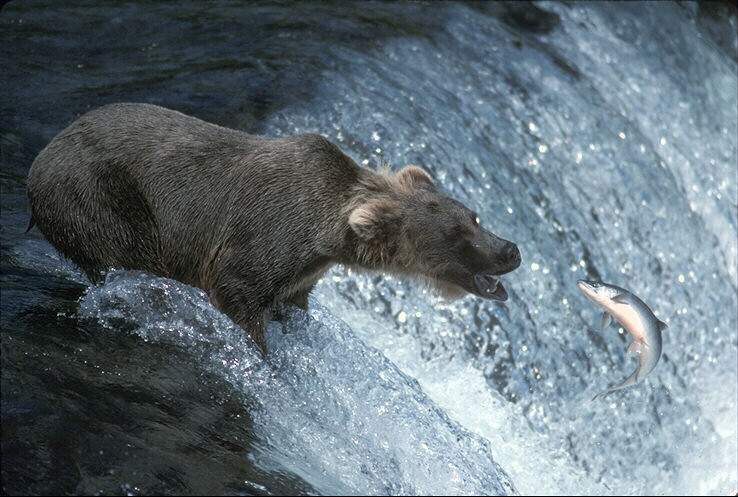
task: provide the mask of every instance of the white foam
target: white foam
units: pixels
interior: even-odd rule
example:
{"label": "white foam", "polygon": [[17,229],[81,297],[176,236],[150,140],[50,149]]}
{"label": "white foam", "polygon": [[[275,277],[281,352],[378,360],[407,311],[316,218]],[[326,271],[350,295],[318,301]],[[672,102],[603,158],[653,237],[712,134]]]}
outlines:
{"label": "white foam", "polygon": [[300,476],[322,494],[503,494],[513,492],[512,484],[493,458],[489,441],[471,433],[454,422],[423,393],[416,381],[402,373],[378,351],[363,344],[344,323],[316,304],[309,315],[296,311],[283,326],[273,323],[268,334],[269,355],[266,363],[260,359],[251,340],[226,317],[211,307],[202,292],[170,280],[137,273],[116,272],[109,275],[104,286],[90,288],[80,302],[80,316],[98,321],[112,331],[128,330],[148,341],[175,345],[193,356],[204,368],[224,379],[242,395],[251,408],[258,448],[249,456],[256,465],[274,471],[286,471]]}

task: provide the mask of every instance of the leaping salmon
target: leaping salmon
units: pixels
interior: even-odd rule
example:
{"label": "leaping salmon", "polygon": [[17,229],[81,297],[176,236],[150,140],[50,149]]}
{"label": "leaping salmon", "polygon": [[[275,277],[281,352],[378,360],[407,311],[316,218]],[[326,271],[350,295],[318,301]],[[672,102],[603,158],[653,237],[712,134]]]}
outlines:
{"label": "leaping salmon", "polygon": [[577,284],[580,291],[590,300],[603,309],[602,322],[602,329],[608,326],[613,318],[632,336],[633,341],[628,348],[628,352],[638,356],[639,364],[634,373],[620,384],[612,387],[594,397],[593,401],[637,383],[644,378],[654,369],[658,362],[662,351],[662,332],[667,326],[664,322],[660,321],[646,304],[634,294],[620,287],[600,282],[580,280]]}

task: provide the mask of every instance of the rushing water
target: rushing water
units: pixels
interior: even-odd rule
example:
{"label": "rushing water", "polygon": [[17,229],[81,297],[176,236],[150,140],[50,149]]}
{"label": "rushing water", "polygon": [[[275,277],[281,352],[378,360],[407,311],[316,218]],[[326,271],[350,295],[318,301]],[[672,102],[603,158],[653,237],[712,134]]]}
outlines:
{"label": "rushing water", "polygon": [[[2,487],[4,492],[131,493],[474,493],[731,494],[738,487],[737,144],[738,125],[736,16],[731,7],[684,4],[506,4],[418,3],[252,4],[181,2],[167,4],[18,2],[5,6],[0,14],[2,213]],[[417,163],[427,167],[446,191],[479,212],[484,225],[521,246],[523,266],[504,279],[511,298],[505,305],[471,298],[445,303],[412,282],[334,268],[317,286],[309,314],[296,311],[283,323],[269,324],[269,359],[261,361],[249,340],[195,288],[137,272],[112,272],[103,286],[92,286],[35,231],[23,234],[28,217],[24,178],[35,155],[62,128],[87,109],[114,101],[145,101],[168,106],[228,126],[273,136],[319,131],[364,165]],[[575,281],[590,276],[628,287],[650,304],[667,324],[662,362],[644,383],[595,403],[589,399],[636,368],[621,329],[599,330],[597,310],[576,291]]]}

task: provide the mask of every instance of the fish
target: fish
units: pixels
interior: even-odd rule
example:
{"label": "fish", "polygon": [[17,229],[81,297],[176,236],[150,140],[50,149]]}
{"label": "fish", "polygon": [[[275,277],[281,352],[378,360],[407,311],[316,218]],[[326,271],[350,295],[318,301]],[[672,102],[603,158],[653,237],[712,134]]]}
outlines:
{"label": "fish", "polygon": [[628,352],[638,357],[638,367],[631,375],[621,383],[595,396],[592,400],[605,397],[616,391],[621,390],[636,384],[652,372],[659,360],[662,352],[662,332],[667,328],[667,324],[658,319],[650,308],[639,298],[629,291],[617,286],[597,281],[579,280],[577,286],[584,296],[603,309],[601,326],[603,330],[611,324],[613,318],[630,334],[633,340],[628,347]]}

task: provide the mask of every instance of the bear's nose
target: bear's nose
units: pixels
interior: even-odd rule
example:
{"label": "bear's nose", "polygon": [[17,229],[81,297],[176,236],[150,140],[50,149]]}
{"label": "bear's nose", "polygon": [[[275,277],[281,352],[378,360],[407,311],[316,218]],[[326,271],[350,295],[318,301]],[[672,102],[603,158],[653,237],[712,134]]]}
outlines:
{"label": "bear's nose", "polygon": [[522,259],[521,254],[517,246],[517,245],[511,243],[508,247],[506,253],[507,251],[507,258],[514,267],[513,269],[519,267]]}

